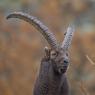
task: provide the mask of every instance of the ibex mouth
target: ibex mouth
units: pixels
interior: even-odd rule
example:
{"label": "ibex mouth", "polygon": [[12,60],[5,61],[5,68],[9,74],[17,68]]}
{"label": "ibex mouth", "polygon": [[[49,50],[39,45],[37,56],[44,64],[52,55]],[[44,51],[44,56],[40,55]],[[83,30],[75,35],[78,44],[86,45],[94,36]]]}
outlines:
{"label": "ibex mouth", "polygon": [[66,72],[67,70],[67,66],[62,66],[64,67],[60,67],[58,70],[59,74],[62,74]]}

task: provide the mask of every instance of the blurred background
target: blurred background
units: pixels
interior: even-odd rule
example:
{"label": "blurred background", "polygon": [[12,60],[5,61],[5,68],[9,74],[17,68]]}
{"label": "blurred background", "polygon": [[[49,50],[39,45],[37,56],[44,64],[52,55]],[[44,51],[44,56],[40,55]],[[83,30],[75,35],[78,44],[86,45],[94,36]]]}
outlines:
{"label": "blurred background", "polygon": [[95,95],[95,62],[95,30],[95,0],[0,0],[0,95],[32,95],[33,87],[36,77],[37,76],[40,64],[40,61],[44,54],[44,47],[49,45],[47,43],[39,32],[33,27],[29,24],[21,20],[17,19],[6,20],[6,16],[10,13],[16,11],[21,11],[35,16],[42,21],[45,25],[49,27],[55,35],[59,42],[60,43],[62,42],[64,37],[64,33],[70,23],[75,22],[76,30],[72,43],[70,50],[70,57],[71,63],[68,72],[68,78],[70,83],[71,89],[71,95]]}

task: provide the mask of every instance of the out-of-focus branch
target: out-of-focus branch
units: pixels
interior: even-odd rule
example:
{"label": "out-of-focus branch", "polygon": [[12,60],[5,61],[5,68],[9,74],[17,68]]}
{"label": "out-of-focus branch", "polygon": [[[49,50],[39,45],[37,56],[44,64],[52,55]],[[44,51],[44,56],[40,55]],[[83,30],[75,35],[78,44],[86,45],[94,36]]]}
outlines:
{"label": "out-of-focus branch", "polygon": [[92,60],[87,54],[86,57],[91,64],[94,65],[95,65],[95,64]]}
{"label": "out-of-focus branch", "polygon": [[80,88],[83,94],[84,95],[90,95],[87,90],[86,85],[85,87],[84,81],[81,80],[80,83]]}

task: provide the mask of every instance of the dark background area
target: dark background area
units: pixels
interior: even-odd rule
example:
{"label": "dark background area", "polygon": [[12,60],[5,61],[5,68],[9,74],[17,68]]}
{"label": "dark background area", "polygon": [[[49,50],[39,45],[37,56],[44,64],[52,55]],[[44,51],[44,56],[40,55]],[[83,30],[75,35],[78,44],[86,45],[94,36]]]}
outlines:
{"label": "dark background area", "polygon": [[70,55],[71,63],[68,72],[68,77],[71,87],[71,95],[95,95],[95,62],[95,10],[95,0],[0,0],[0,95],[32,95],[33,88],[34,82],[38,72],[40,64],[40,61],[44,54],[44,47],[49,45],[47,43],[39,32],[33,27],[27,23],[21,20],[17,19],[6,20],[6,16],[10,13],[16,11],[22,11],[35,16],[40,20],[47,26],[49,27],[56,36],[60,44],[63,41],[64,37],[64,33],[66,30],[69,24],[75,21],[76,30],[73,39],[72,44],[70,50]]}

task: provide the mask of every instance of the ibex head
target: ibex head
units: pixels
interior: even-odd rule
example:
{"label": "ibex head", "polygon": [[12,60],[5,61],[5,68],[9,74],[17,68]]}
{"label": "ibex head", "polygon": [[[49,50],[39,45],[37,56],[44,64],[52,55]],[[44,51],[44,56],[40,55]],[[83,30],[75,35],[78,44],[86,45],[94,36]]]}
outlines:
{"label": "ibex head", "polygon": [[45,48],[46,58],[51,61],[52,61],[54,69],[57,73],[62,74],[66,72],[69,62],[68,53],[68,48],[70,47],[73,34],[74,30],[74,26],[69,26],[66,33],[64,40],[61,45],[58,44],[56,39],[52,32],[43,24],[38,20],[34,17],[24,13],[18,12],[14,12],[16,13],[12,13],[7,16],[7,19],[11,18],[15,18],[24,19],[22,20],[26,21],[31,24],[37,29],[39,30],[37,31],[40,31],[45,38],[49,44],[51,48],[52,49]]}

